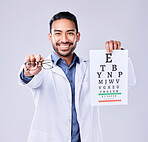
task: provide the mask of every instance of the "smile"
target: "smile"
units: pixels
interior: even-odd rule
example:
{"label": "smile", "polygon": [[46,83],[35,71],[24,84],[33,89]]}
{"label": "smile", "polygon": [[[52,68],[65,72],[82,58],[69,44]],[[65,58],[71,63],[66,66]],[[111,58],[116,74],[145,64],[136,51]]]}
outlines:
{"label": "smile", "polygon": [[62,48],[67,48],[71,46],[72,45],[74,44],[71,42],[67,42],[65,43],[56,43],[56,46],[60,46]]}
{"label": "smile", "polygon": [[68,48],[70,46],[68,45],[60,45],[60,47],[64,48]]}

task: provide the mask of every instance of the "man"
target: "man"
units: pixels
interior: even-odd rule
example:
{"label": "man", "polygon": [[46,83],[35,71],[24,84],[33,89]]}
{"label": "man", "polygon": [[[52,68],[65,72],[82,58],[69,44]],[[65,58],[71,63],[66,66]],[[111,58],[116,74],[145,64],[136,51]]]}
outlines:
{"label": "man", "polygon": [[[76,17],[72,14],[68,12],[60,12],[52,17],[50,23],[50,27],[49,40],[52,44],[54,51],[47,59],[52,61],[52,67],[48,70],[42,69],[43,58],[41,55],[30,55],[25,58],[26,65],[21,68],[19,75],[19,79],[21,84],[27,86],[31,89],[33,96],[35,104],[35,113],[30,131],[28,138],[28,142],[101,142],[101,135],[99,117],[98,107],[91,107],[90,102],[89,85],[88,62],[84,60],[79,57],[73,52],[76,47],[77,43],[80,39],[80,34],[78,28]],[[107,52],[111,52],[114,50],[121,50],[121,43],[118,41],[111,41],[106,41],[105,47]],[[134,84],[133,77],[131,77],[130,82],[131,87]],[[131,67],[130,74],[134,74]]]}

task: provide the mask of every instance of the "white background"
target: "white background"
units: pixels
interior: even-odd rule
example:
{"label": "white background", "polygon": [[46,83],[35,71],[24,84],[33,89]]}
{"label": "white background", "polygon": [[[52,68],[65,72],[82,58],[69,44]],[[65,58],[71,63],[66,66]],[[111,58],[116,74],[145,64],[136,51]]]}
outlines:
{"label": "white background", "polygon": [[147,72],[148,62],[147,64],[148,42],[148,4],[147,0],[88,0],[53,0],[55,1],[47,0],[0,0],[0,56],[1,60],[0,65],[0,142],[26,142],[26,141],[34,110],[34,106],[32,96],[30,90],[27,88],[19,86],[17,79],[17,74],[20,67],[23,62],[26,55],[31,54],[41,54],[44,58],[53,50],[48,40],[48,22],[53,15],[59,11],[68,10],[76,15],[77,17],[81,34],[81,39],[77,47],[76,53],[82,57],[88,59],[89,49],[104,49],[105,41],[112,39],[115,40],[120,40],[125,48],[129,50],[129,53],[134,65],[137,81],[136,86],[129,91],[129,105],[123,106],[112,106],[100,107],[101,122],[104,142],[147,142],[148,140],[147,134],[148,130],[148,113]]}

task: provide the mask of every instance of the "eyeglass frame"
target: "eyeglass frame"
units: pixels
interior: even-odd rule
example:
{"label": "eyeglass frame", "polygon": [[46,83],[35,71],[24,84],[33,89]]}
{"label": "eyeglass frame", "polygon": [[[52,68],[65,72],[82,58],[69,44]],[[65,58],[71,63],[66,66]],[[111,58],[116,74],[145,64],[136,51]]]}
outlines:
{"label": "eyeglass frame", "polygon": [[[43,64],[48,64],[48,62],[46,62],[46,61],[50,61],[51,64],[52,62],[53,64],[54,60],[48,59],[40,61],[28,61],[24,63],[25,66],[28,71],[29,69],[26,64],[29,62],[31,63],[32,62],[36,63],[34,62],[38,63],[36,64],[37,66],[37,68],[33,70],[36,70],[38,67],[39,63],[41,63],[42,68],[46,70],[53,68],[53,65],[49,65],[51,66],[47,69],[48,68],[44,68]],[[43,62],[45,61],[45,63]],[[30,69],[30,71],[31,71],[31,70]]]}

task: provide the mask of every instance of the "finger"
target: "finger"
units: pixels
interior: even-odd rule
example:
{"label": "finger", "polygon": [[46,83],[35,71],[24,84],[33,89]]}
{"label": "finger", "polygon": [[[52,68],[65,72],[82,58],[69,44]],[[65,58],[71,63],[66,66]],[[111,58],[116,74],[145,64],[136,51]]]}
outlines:
{"label": "finger", "polygon": [[25,62],[29,62],[30,60],[30,56],[29,55],[25,57]]}
{"label": "finger", "polygon": [[119,41],[117,41],[119,51],[121,48],[121,42]]}
{"label": "finger", "polygon": [[42,56],[41,58],[42,62],[44,59]]}
{"label": "finger", "polygon": [[40,54],[38,55],[36,55],[36,59],[37,61],[41,61],[41,63],[44,59]]}
{"label": "finger", "polygon": [[118,49],[118,42],[116,41],[114,41],[114,45],[113,49],[116,50]]}
{"label": "finger", "polygon": [[30,63],[29,70],[31,70],[35,69],[36,65],[35,62],[36,60],[34,55],[30,55],[30,61],[29,65]]}
{"label": "finger", "polygon": [[36,60],[34,55],[30,55],[30,61],[33,62]]}
{"label": "finger", "polygon": [[108,40],[105,44],[106,51],[109,52],[109,42]]}
{"label": "finger", "polygon": [[112,39],[109,43],[109,52],[112,53],[113,52],[114,42]]}
{"label": "finger", "polygon": [[41,62],[45,61],[44,60],[43,56],[42,58],[41,56]]}
{"label": "finger", "polygon": [[38,55],[35,56],[36,61],[41,61],[41,55],[40,54]]}
{"label": "finger", "polygon": [[39,54],[40,55],[36,55],[35,58],[38,66],[41,66],[42,62],[41,64],[41,55]]}
{"label": "finger", "polygon": [[29,55],[25,57],[25,65],[24,70],[28,72],[30,67],[31,66],[29,62],[30,62],[30,55]]}

